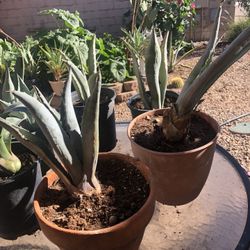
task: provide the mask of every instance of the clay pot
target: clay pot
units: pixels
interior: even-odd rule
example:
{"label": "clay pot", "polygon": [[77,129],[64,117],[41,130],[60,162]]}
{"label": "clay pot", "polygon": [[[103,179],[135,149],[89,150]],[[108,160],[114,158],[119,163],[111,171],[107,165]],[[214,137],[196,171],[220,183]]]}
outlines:
{"label": "clay pot", "polygon": [[51,87],[53,91],[56,96],[60,96],[62,95],[65,83],[65,81],[49,81]]}
{"label": "clay pot", "polygon": [[192,201],[199,195],[206,181],[209,174],[215,150],[216,142],[219,130],[219,125],[213,118],[201,112],[197,112],[198,116],[207,121],[216,132],[215,138],[207,144],[195,149],[182,152],[170,153],[154,151],[145,148],[134,142],[134,141],[131,137],[131,130],[135,123],[139,123],[142,118],[156,114],[162,115],[164,109],[156,110],[147,112],[138,116],[132,120],[128,127],[128,137],[131,142],[131,145],[134,156],[146,164],[151,169],[153,176],[153,180],[156,184],[156,200],[164,204],[171,205],[182,205]]}
{"label": "clay pot", "polygon": [[54,172],[49,172],[49,175],[44,178],[38,187],[35,195],[34,206],[35,213],[42,231],[48,239],[58,246],[60,249],[69,250],[78,250],[82,249],[95,250],[135,250],[139,248],[144,232],[145,228],[149,222],[153,214],[155,204],[154,189],[151,184],[152,184],[149,169],[142,163],[136,160],[131,157],[116,153],[103,153],[99,155],[99,159],[108,159],[106,158],[114,159],[114,158],[132,163],[135,167],[139,169],[149,183],[150,187],[150,193],[148,198],[139,211],[126,220],[116,225],[102,229],[90,231],[77,231],[68,229],[64,229],[45,219],[42,214],[39,202],[44,193],[53,182],[58,178]]}

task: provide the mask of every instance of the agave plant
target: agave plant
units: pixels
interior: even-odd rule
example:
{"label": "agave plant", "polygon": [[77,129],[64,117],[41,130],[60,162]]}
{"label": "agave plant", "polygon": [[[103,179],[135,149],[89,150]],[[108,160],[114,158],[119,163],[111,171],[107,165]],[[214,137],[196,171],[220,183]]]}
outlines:
{"label": "agave plant", "polygon": [[[99,147],[99,101],[101,85],[101,77],[96,68],[95,48],[94,46],[95,42],[93,38],[93,46],[88,50],[92,51],[89,61],[89,67],[91,74],[88,80],[85,74],[80,71],[71,61],[68,61],[69,68],[69,74],[65,86],[60,113],[53,109],[40,91],[36,89],[37,99],[29,94],[19,91],[12,91],[11,94],[20,101],[21,101],[28,111],[34,117],[39,129],[32,127],[29,129],[20,124],[16,125],[4,118],[0,118],[0,125],[6,129],[16,137],[23,145],[27,147],[36,154],[49,166],[54,170],[64,184],[66,189],[71,193],[89,193],[93,191],[100,192],[100,185],[95,175],[97,163]],[[77,82],[77,86],[85,101],[85,107],[81,127],[77,121],[72,102],[71,91],[72,77]]]}
{"label": "agave plant", "polygon": [[[211,38],[203,55],[193,69],[188,78],[185,82],[181,92],[176,102],[164,112],[162,126],[164,134],[167,140],[172,141],[181,141],[186,135],[188,130],[190,119],[192,113],[199,103],[201,99],[206,92],[215,82],[231,65],[245,54],[250,48],[250,27],[246,28],[230,45],[223,53],[214,60],[213,59],[214,52],[219,39],[218,37],[222,10],[223,1],[222,0],[217,12],[215,24],[213,28]],[[168,84],[168,73],[166,58],[167,58],[166,53],[166,37],[165,37],[161,46],[159,44],[155,30],[153,30],[147,50],[145,58],[146,70],[146,81],[148,85],[151,97],[151,102],[147,95],[146,95],[144,83],[139,69],[138,58],[128,43],[127,46],[133,56],[134,64],[134,70],[138,80],[140,96],[146,109],[155,109],[164,107],[163,106],[166,88]]]}
{"label": "agave plant", "polygon": [[[10,123],[17,125],[19,125],[22,121],[26,119],[25,113],[20,110],[20,104],[11,91],[17,90],[21,90],[25,92],[31,96],[32,93],[18,75],[17,80],[18,78],[17,86],[14,85],[10,76],[9,70],[7,67],[5,75],[5,79],[3,83],[1,96],[0,103],[4,113],[8,109],[8,113],[12,113],[10,117],[6,117],[6,120]],[[12,151],[12,135],[5,129],[1,127],[0,138],[0,164],[1,166],[0,171],[8,175],[17,173],[21,169],[22,165],[20,160]],[[14,108],[14,112],[10,111]]]}

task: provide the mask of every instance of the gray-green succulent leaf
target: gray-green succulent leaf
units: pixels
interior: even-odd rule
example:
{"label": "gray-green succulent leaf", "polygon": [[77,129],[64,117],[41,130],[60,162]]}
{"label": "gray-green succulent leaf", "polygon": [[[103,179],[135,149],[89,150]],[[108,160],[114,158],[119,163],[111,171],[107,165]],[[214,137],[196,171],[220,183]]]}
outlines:
{"label": "gray-green succulent leaf", "polygon": [[82,178],[81,173],[81,163],[77,157],[76,153],[71,146],[69,137],[67,133],[63,129],[61,125],[55,118],[52,113],[48,110],[46,106],[34,98],[30,96],[25,93],[14,91],[13,93],[23,104],[27,106],[27,107],[35,118],[38,125],[42,131],[51,147],[55,151],[56,155],[61,161],[63,165],[68,171],[71,176],[73,181],[76,186],[80,183]]}

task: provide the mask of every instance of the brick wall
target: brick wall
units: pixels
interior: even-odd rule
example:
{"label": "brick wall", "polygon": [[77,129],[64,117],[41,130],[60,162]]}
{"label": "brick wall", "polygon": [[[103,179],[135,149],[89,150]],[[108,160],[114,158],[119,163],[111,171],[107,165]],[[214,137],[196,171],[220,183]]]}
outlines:
{"label": "brick wall", "polygon": [[86,26],[91,30],[99,34],[106,32],[116,35],[120,33],[120,27],[123,26],[123,15],[130,7],[129,0],[0,0],[0,27],[6,32],[17,40],[21,40],[28,34],[40,29],[56,27],[55,19],[53,17],[37,15],[42,10],[53,8],[59,8],[71,11],[79,11],[82,19],[83,19]]}

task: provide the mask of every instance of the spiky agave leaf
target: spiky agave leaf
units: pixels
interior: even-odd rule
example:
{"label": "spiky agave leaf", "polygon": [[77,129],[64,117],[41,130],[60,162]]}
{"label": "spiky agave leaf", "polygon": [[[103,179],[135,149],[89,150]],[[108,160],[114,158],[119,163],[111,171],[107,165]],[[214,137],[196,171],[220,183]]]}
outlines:
{"label": "spiky agave leaf", "polygon": [[75,113],[72,101],[71,90],[72,75],[72,71],[70,68],[68,78],[66,82],[64,91],[63,96],[63,100],[61,106],[61,110],[62,124],[65,130],[69,136],[72,147],[74,148],[77,153],[79,159],[82,160],[81,157],[82,149],[81,151],[82,145],[82,137],[81,132]]}
{"label": "spiky agave leaf", "polygon": [[34,86],[33,88],[34,90],[35,98],[39,100],[51,113],[58,122],[59,122],[61,117],[59,112],[49,104],[49,103],[42,93],[38,88]]}
{"label": "spiky agave leaf", "polygon": [[11,123],[5,119],[4,119],[0,117],[0,126],[4,127],[7,130],[18,140],[25,146],[35,154],[39,156],[46,164],[52,168],[62,181],[69,192],[73,193],[76,192],[76,188],[73,184],[71,178],[64,168],[62,167],[60,162],[58,161],[57,160],[48,146],[47,143],[38,136],[29,132],[29,131],[21,127]]}
{"label": "spiky agave leaf", "polygon": [[38,125],[42,131],[49,143],[51,147],[55,152],[56,155],[60,160],[69,173],[75,186],[78,186],[81,182],[82,179],[81,164],[76,154],[71,146],[69,137],[55,118],[48,109],[44,105],[34,98],[30,96],[25,93],[14,91],[13,94],[29,109],[31,113],[35,118]]}
{"label": "spiky agave leaf", "polygon": [[89,188],[94,187],[97,192],[101,191],[100,185],[95,175],[97,163],[99,148],[99,111],[101,84],[101,77],[98,73],[93,76],[94,80],[95,79],[92,91],[90,96],[87,101],[85,105],[81,127],[83,138],[83,154],[84,174],[85,172],[83,187],[87,193]]}
{"label": "spiky agave leaf", "polygon": [[4,83],[3,82],[1,97],[2,100],[8,103],[12,103],[16,101],[16,100],[12,93],[15,89],[15,87],[13,83],[11,78],[9,69],[7,67],[6,69]]}
{"label": "spiky agave leaf", "polygon": [[[9,131],[3,128],[1,129],[0,138],[0,165],[4,168],[10,172],[14,174],[18,172],[21,168],[21,162],[19,158],[12,152],[11,148],[11,144],[12,136],[9,132]],[[14,117],[9,117],[5,119],[8,121],[10,121],[14,124],[19,124],[21,121],[21,119]]]}
{"label": "spiky agave leaf", "polygon": [[30,95],[31,95],[31,92],[23,80],[18,74],[17,76],[18,88],[16,89],[22,92],[24,92]]}
{"label": "spiky agave leaf", "polygon": [[161,107],[161,97],[159,81],[159,75],[161,63],[161,52],[159,44],[157,38],[155,30],[153,30],[151,35],[150,42],[150,43],[147,49],[145,59],[145,65],[147,81],[149,87],[150,93],[152,100],[152,108],[156,109]]}
{"label": "spiky agave leaf", "polygon": [[77,92],[79,96],[82,100],[86,100],[90,95],[90,91],[89,86],[86,75],[78,69],[78,68],[72,61],[68,60],[67,61],[66,60],[67,64],[72,70],[73,72],[73,82]]}
{"label": "spiky agave leaf", "polygon": [[213,27],[210,39],[205,52],[201,57],[198,62],[193,69],[185,83],[184,87],[183,85],[183,90],[186,90],[194,81],[197,77],[204,69],[204,67],[207,67],[211,62],[212,57],[215,51],[216,45],[217,45],[219,32],[220,26],[220,22],[222,11],[223,4],[224,0],[220,3],[215,19],[215,24]]}
{"label": "spiky agave leaf", "polygon": [[146,92],[143,79],[140,71],[139,60],[140,60],[138,56],[134,51],[133,47],[125,40],[123,40],[124,43],[131,54],[133,61],[133,70],[135,75],[137,79],[138,87],[140,96],[143,103],[145,109],[150,109],[151,107],[149,100],[147,99]]}
{"label": "spiky agave leaf", "polygon": [[214,83],[230,66],[247,52],[250,48],[250,27],[249,27],[243,31],[227,48],[221,55],[216,58],[212,64],[211,64],[197,77],[189,88],[181,92],[177,100],[176,104],[178,115],[181,116],[190,113],[199,102],[202,97],[207,91]]}
{"label": "spiky agave leaf", "polygon": [[164,38],[161,45],[161,62],[159,74],[160,91],[161,99],[161,108],[165,107],[164,106],[165,96],[168,80],[168,70],[167,49],[168,37],[169,33],[168,31]]}

